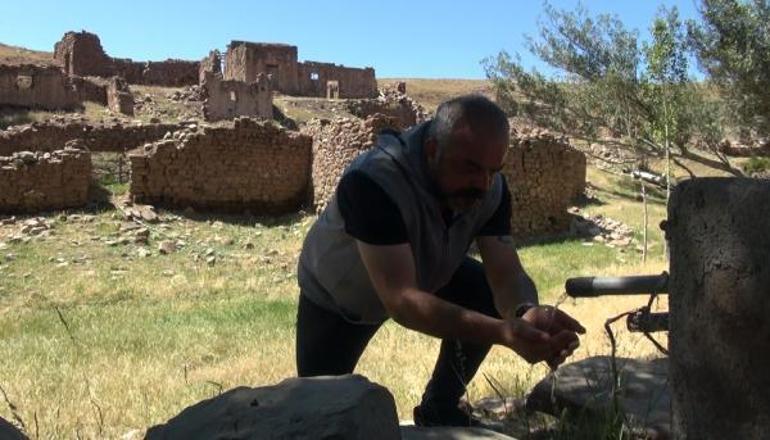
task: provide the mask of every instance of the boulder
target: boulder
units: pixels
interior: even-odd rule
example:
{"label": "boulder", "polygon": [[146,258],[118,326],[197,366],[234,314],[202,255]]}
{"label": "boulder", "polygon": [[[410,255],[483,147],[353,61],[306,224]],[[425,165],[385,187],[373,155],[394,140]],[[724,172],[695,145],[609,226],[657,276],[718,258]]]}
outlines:
{"label": "boulder", "polygon": [[189,407],[166,423],[150,428],[145,436],[146,440],[199,439],[227,438],[233,439],[337,439],[397,440],[401,438],[394,398],[387,389],[359,375],[348,375],[335,377],[297,378],[287,379],[277,385],[254,388],[239,387]]}
{"label": "boulder", "polygon": [[[528,398],[526,405],[528,409],[548,413],[558,417],[564,409],[570,410],[577,414],[601,416],[612,409],[612,389],[611,358],[607,356],[597,356],[563,366],[537,384]],[[671,419],[671,395],[668,379],[668,359],[662,358],[649,361],[625,358],[617,358],[620,381],[618,400],[620,408],[626,416],[632,428],[665,437],[670,433]]]}
{"label": "boulder", "polygon": [[12,424],[1,417],[0,418],[0,439],[7,440],[24,440],[29,439]]}

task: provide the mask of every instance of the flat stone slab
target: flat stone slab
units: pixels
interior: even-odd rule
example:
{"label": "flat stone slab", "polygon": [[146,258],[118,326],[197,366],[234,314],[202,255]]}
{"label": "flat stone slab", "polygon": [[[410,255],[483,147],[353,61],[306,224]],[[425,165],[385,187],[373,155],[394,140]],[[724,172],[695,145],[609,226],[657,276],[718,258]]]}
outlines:
{"label": "flat stone slab", "polygon": [[401,432],[402,440],[473,440],[481,439],[498,440],[516,440],[515,438],[493,431],[480,428],[441,427],[431,427],[433,428],[402,425]]}
{"label": "flat stone slab", "polygon": [[[536,385],[527,400],[527,409],[548,413],[558,417],[564,408],[588,415],[605,413],[612,408],[611,388],[612,384],[611,361],[610,356],[597,356],[566,365],[558,369],[556,375],[552,373]],[[671,395],[668,380],[668,358],[663,358],[646,361],[624,358],[617,358],[620,381],[618,399],[620,407],[626,415],[633,427],[662,435],[669,435],[671,423]]]}

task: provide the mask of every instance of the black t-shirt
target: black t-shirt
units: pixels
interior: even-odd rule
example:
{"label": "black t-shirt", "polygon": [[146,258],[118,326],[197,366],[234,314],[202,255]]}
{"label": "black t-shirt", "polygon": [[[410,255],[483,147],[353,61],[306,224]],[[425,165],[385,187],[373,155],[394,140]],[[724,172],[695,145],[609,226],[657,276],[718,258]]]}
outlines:
{"label": "black t-shirt", "polygon": [[[348,234],[363,242],[374,245],[387,245],[400,244],[408,242],[406,227],[398,207],[379,185],[361,171],[351,171],[342,178],[337,189],[337,196],[340,212],[345,221],[345,229]],[[503,177],[503,191],[501,203],[493,215],[477,235],[482,236],[495,236],[510,235],[510,220],[512,212],[511,197],[507,184]],[[446,215],[444,220],[450,223],[451,219]]]}

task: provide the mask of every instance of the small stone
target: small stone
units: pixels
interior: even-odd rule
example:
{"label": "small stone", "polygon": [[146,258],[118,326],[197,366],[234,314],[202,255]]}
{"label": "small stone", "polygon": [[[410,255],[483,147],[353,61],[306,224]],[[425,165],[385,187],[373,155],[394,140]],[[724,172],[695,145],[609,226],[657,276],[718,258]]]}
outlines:
{"label": "small stone", "polygon": [[137,251],[137,255],[142,258],[150,257],[151,253],[148,249],[143,248],[139,248]]}
{"label": "small stone", "polygon": [[6,262],[16,261],[16,255],[12,253],[7,253],[4,258]]}
{"label": "small stone", "polygon": [[150,233],[149,229],[144,228],[137,231],[136,232],[134,238],[134,242],[138,244],[147,244],[149,240]]}
{"label": "small stone", "polygon": [[217,260],[216,256],[213,256],[213,255],[206,258],[206,262],[209,266],[213,266],[215,265]]}
{"label": "small stone", "polygon": [[170,254],[176,252],[177,248],[176,243],[173,241],[167,240],[160,242],[158,249],[161,254]]}

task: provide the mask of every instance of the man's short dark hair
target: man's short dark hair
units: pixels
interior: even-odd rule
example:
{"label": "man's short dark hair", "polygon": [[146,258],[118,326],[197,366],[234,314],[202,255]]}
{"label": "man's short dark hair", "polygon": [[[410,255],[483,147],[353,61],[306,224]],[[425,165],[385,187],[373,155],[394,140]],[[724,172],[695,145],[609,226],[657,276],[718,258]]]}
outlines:
{"label": "man's short dark hair", "polygon": [[449,144],[452,133],[459,123],[467,124],[473,133],[478,135],[507,137],[509,133],[509,124],[506,113],[493,102],[482,95],[472,94],[454,98],[440,104],[429,128],[428,136],[436,140],[441,150]]}

